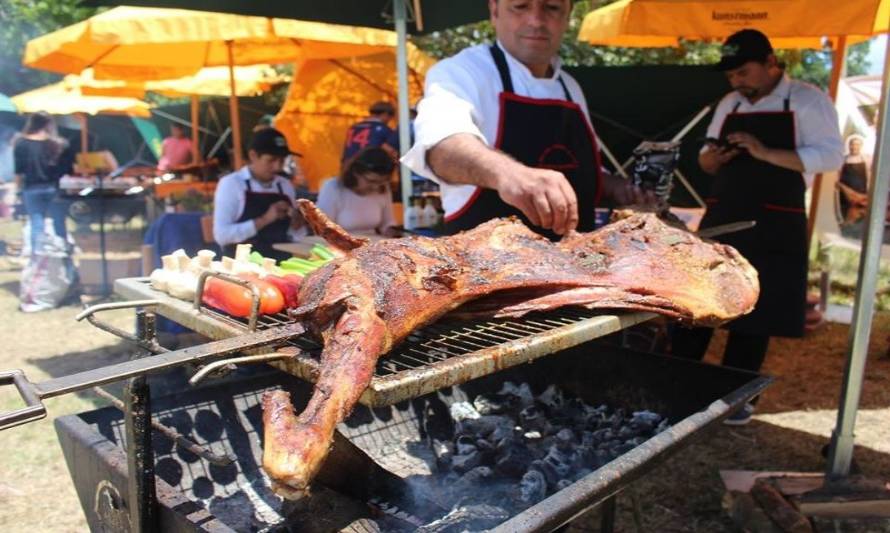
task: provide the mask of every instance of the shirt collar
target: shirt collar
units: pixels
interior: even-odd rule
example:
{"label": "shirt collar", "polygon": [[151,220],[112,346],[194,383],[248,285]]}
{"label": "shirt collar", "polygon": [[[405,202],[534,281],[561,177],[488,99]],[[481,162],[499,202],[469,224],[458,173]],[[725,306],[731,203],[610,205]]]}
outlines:
{"label": "shirt collar", "polygon": [[779,82],[773,90],[767,95],[756,102],[752,103],[744,96],[737,92],[736,93],[740,101],[749,106],[754,107],[758,107],[764,105],[764,103],[776,100],[783,101],[786,99],[790,98],[791,88],[791,79],[787,74],[783,74]]}
{"label": "shirt collar", "polygon": [[553,76],[542,78],[537,78],[534,76],[526,65],[510,54],[500,41],[498,39],[495,44],[502,50],[507,60],[509,68],[512,70],[517,69],[530,78],[542,80],[556,80],[561,73],[562,62],[560,56],[554,56],[550,62],[553,72]]}

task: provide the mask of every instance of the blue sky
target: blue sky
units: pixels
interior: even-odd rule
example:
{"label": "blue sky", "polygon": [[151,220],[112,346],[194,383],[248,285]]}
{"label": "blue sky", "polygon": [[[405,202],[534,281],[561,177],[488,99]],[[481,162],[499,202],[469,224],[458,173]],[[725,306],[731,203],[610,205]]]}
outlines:
{"label": "blue sky", "polygon": [[880,74],[884,64],[884,56],[886,48],[887,35],[882,35],[872,40],[868,57],[870,64],[870,74]]}

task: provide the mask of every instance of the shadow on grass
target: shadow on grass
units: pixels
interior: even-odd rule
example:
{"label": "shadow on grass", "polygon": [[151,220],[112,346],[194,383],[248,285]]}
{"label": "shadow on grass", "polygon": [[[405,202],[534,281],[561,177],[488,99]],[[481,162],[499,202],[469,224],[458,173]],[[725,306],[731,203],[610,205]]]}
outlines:
{"label": "shadow on grass", "polygon": [[10,282],[0,283],[0,290],[4,291],[18,298],[19,295],[20,283],[19,281],[8,281]]}
{"label": "shadow on grass", "polygon": [[[700,436],[695,442],[656,468],[619,495],[616,531],[636,531],[631,494],[636,492],[642,512],[642,531],[677,532],[733,532],[737,530],[721,505],[725,490],[719,474],[720,470],[824,472],[827,463],[820,452],[828,442],[827,438],[754,420],[750,425],[740,428],[716,427]],[[890,455],[857,445],[853,456],[866,476],[880,478],[890,473]],[[840,522],[840,531],[855,533],[890,531],[890,519],[844,520]],[[594,510],[574,521],[568,532],[599,532],[600,511]],[[819,521],[819,531],[834,531],[831,523]]]}

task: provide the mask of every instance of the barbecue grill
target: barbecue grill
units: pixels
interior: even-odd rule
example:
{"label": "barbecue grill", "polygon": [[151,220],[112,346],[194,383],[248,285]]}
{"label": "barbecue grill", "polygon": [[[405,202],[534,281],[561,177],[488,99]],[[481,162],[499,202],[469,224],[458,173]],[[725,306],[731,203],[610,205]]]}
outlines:
{"label": "barbecue grill", "polygon": [[[430,474],[432,468],[417,447],[423,448],[423,412],[499,389],[505,381],[526,382],[539,389],[552,382],[590,403],[614,405],[629,411],[647,409],[665,414],[671,427],[566,488],[498,525],[496,531],[550,531],[612,496],[763,389],[769,380],[747,372],[627,350],[593,341],[545,358],[385,408],[360,407],[338,428],[344,437],[382,468],[372,469],[376,476],[389,472],[404,480]],[[248,531],[289,527],[294,531],[406,531],[417,525],[415,514],[430,506],[406,503],[396,487],[362,478],[356,468],[350,468],[346,480],[334,475],[320,477],[339,490],[323,488],[291,510],[272,495],[260,469],[262,440],[260,397],[264,390],[282,386],[291,392],[297,405],[307,400],[312,388],[304,382],[278,372],[222,386],[212,385],[154,402],[153,416],[218,454],[229,454],[237,458],[231,465],[219,467],[156,436],[155,441],[159,531]],[[122,414],[111,407],[58,419],[55,424],[82,505],[92,530],[114,529],[127,522],[126,441]],[[328,462],[334,469],[342,457],[337,444]],[[486,490],[485,485],[473,488],[471,494]]]}
{"label": "barbecue grill", "polygon": [[[312,387],[307,383],[317,376],[319,346],[304,335],[303,327],[282,314],[240,320],[153,291],[144,278],[117,280],[116,293],[134,301],[98,306],[81,314],[99,327],[136,343],[149,357],[34,384],[19,372],[0,373],[0,383],[15,383],[28,407],[0,416],[0,429],[46,416],[42,399],[128,378],[123,405],[57,420],[57,431],[91,529],[128,531],[261,530],[288,527],[301,531],[344,529],[349,531],[410,530],[430,519],[436,501],[407,499],[406,479],[433,474],[422,453],[424,413],[430,405],[446,406],[494,388],[511,379],[540,387],[545,379],[586,401],[609,404],[627,410],[650,409],[669,417],[671,427],[530,508],[514,514],[496,529],[550,531],[600,502],[607,501],[605,521],[614,515],[614,494],[709,425],[715,423],[763,389],[769,381],[757,375],[620,349],[591,341],[654,317],[651,313],[604,314],[590,311],[564,309],[512,319],[460,322],[444,320],[418,331],[380,360],[370,387],[352,416],[341,427],[333,450],[317,480],[318,490],[297,507],[282,506],[260,468],[261,445],[260,396],[264,390],[281,386],[291,391],[296,406],[306,403]],[[186,364],[209,364],[199,373],[254,357],[285,371],[232,384],[212,385],[152,402],[144,375]],[[170,352],[158,345],[154,333],[155,312],[217,340],[196,347]],[[97,311],[121,307],[137,307],[137,334],[131,336],[96,319]],[[257,355],[231,358],[244,352]]]}

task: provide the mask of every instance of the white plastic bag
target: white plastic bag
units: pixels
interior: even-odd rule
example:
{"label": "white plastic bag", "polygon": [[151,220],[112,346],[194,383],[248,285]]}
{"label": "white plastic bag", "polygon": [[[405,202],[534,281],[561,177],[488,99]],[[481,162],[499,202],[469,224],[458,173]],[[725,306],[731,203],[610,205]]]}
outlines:
{"label": "white plastic bag", "polygon": [[43,235],[38,241],[38,253],[32,254],[22,273],[20,288],[20,309],[24,312],[36,312],[57,307],[71,297],[76,294],[78,286],[78,275],[71,256],[69,252],[70,248],[64,240],[58,237],[50,235]]}

